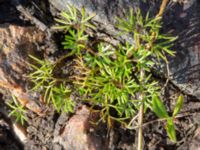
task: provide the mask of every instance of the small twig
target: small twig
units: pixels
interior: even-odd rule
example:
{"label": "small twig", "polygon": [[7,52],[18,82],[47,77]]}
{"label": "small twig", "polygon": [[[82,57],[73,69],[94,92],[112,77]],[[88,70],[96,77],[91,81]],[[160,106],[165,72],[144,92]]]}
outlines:
{"label": "small twig", "polygon": [[64,55],[58,59],[54,62],[54,66],[55,66],[60,63],[65,59],[71,55],[68,54],[66,54]]}
{"label": "small twig", "polygon": [[51,77],[48,79],[56,80],[54,81],[61,82],[65,82],[70,83],[72,81],[70,80],[65,78],[61,78]]}
{"label": "small twig", "polygon": [[95,53],[92,48],[92,47],[87,46],[85,49],[87,50],[85,51],[87,51],[93,55],[96,56],[99,54],[97,53]]}
{"label": "small twig", "polygon": [[169,0],[163,0],[161,5],[160,8],[159,13],[155,16],[158,17],[162,17],[166,7]]}
{"label": "small twig", "polygon": [[[139,96],[140,101],[141,99],[141,104],[140,106],[138,116],[139,114],[138,119],[139,126],[138,135],[138,149],[136,150],[142,150],[143,144],[143,137],[142,133],[143,135],[143,131],[142,127],[143,123],[144,107],[143,101],[144,97],[144,93],[141,93]],[[146,72],[142,69],[141,68],[140,75],[140,82],[142,83],[144,79],[145,73]]]}
{"label": "small twig", "polygon": [[139,114],[136,115],[136,116],[132,118],[128,125],[127,124],[128,127],[131,126],[131,125],[135,119],[136,120],[138,118]]}
{"label": "small twig", "polygon": [[[169,118],[163,118],[154,120],[144,123],[141,125],[135,126],[133,127],[127,126],[127,128],[133,130],[134,129],[138,129],[151,124],[158,122],[166,121],[168,119],[172,117],[167,117]],[[193,115],[197,112],[193,112],[195,113],[189,113],[191,114],[186,113],[180,114],[175,117],[172,118],[176,119],[181,118]]]}

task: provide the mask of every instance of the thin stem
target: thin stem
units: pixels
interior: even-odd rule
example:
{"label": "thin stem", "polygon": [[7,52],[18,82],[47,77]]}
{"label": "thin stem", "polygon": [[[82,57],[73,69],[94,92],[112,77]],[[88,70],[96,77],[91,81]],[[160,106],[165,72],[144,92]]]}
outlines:
{"label": "thin stem", "polygon": [[56,81],[59,82],[71,82],[71,80],[64,78],[59,78],[52,77],[48,78]]}
{"label": "thin stem", "polygon": [[[162,3],[159,10],[158,15],[157,13],[156,17],[162,17],[165,9],[169,0],[162,0]],[[152,35],[152,39],[148,45],[147,43],[147,48],[149,51],[152,47],[155,40],[156,33],[154,32],[152,32],[151,37]]]}
{"label": "thin stem", "polygon": [[[139,111],[138,123],[139,123],[138,138],[138,146],[137,150],[142,150],[143,144],[143,134],[142,136],[143,132],[142,126],[143,122],[144,109],[144,105],[142,101],[143,101],[144,97],[144,93],[142,91],[139,97],[139,98],[141,101],[141,103]],[[141,69],[140,74],[140,79],[141,85],[144,79],[145,73],[145,71],[143,69]]]}
{"label": "thin stem", "polygon": [[137,119],[139,114],[138,114],[134,117],[133,117],[127,126],[129,128],[133,122]]}
{"label": "thin stem", "polygon": [[165,9],[169,0],[163,0],[161,5],[160,8],[159,12],[156,17],[162,17]]}
{"label": "thin stem", "polygon": [[56,61],[54,65],[56,66],[58,64],[66,58],[70,56],[69,54],[66,54],[64,55],[57,60]]}
{"label": "thin stem", "polygon": [[[132,127],[127,126],[127,128],[133,130],[134,129],[138,129],[138,128],[146,126],[154,123],[159,122],[165,121],[170,118],[171,118],[173,117],[170,117],[166,118],[162,118],[150,121],[142,124],[142,126],[139,125]],[[196,114],[196,112],[192,113],[186,113],[180,114],[172,118],[176,119],[190,116]]]}

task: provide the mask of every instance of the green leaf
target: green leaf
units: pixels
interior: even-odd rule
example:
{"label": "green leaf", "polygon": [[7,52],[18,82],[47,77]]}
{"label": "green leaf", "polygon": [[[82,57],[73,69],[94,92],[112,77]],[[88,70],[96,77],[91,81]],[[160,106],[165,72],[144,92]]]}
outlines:
{"label": "green leaf", "polygon": [[155,95],[153,97],[152,104],[152,108],[155,114],[160,118],[168,118],[169,116],[166,110],[164,105],[158,97],[159,96]]}
{"label": "green leaf", "polygon": [[180,111],[183,105],[183,95],[181,94],[178,98],[178,99],[173,112],[173,117],[177,115]]}
{"label": "green leaf", "polygon": [[175,127],[173,121],[173,120],[174,119],[171,118],[167,119],[167,121],[166,130],[169,137],[173,142],[176,142],[176,134]]}
{"label": "green leaf", "polygon": [[25,120],[26,122],[27,120],[27,119],[25,115],[26,111],[24,107],[25,106],[23,106],[17,102],[17,98],[13,95],[12,94],[12,99],[14,103],[13,104],[9,103],[6,104],[13,110],[9,113],[9,116],[11,116],[15,117],[16,122],[18,122],[18,121],[23,125]]}

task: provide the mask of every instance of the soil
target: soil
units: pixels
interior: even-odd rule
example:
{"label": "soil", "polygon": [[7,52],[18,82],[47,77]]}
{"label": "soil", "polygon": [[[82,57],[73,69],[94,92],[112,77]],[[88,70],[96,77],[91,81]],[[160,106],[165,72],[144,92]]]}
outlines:
{"label": "soil", "polygon": [[[30,62],[28,55],[33,54],[41,58],[49,58],[54,60],[60,56],[65,52],[60,45],[62,37],[62,33],[56,33],[49,28],[54,24],[53,15],[54,9],[47,0],[42,1],[38,0],[25,1],[27,0],[0,0],[0,150],[90,150],[132,150],[137,149],[137,130],[128,130],[116,123],[111,129],[107,128],[106,124],[102,123],[97,125],[91,124],[91,120],[97,119],[99,114],[91,113],[88,106],[84,104],[78,105],[74,114],[58,113],[54,110],[52,106],[47,106],[40,101],[40,95],[29,91],[31,85],[26,76],[30,69],[27,64]],[[164,129],[165,123],[156,121],[144,127],[144,150],[196,150],[200,149],[200,101],[195,97],[184,93],[184,106],[180,113],[185,115],[175,120],[178,143],[174,143],[170,141]],[[22,126],[15,123],[15,119],[8,116],[10,110],[6,104],[11,98],[11,94],[17,95],[22,102],[26,104],[28,121]],[[172,109],[178,96],[182,91],[170,81],[163,94],[164,101],[168,108],[169,113]],[[157,119],[154,113],[148,112],[144,119],[146,123]],[[163,31],[168,31],[175,23],[168,22],[168,26],[164,26]],[[166,81],[161,77],[154,75],[159,79],[161,83]],[[177,8],[172,11],[177,11],[181,4],[177,4]],[[152,0],[149,5],[155,1]],[[188,20],[181,20],[187,22]]]}

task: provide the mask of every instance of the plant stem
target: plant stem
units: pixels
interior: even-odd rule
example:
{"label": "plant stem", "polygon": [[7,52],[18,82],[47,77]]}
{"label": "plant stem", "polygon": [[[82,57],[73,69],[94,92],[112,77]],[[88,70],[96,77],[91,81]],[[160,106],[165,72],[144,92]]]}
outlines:
{"label": "plant stem", "polygon": [[70,56],[69,54],[66,54],[64,55],[57,60],[56,60],[54,64],[55,66],[65,59],[66,58]]}
{"label": "plant stem", "polygon": [[[143,91],[142,91],[139,96],[139,100],[141,100],[141,103],[139,111],[139,116],[138,121],[139,125],[138,136],[138,146],[137,150],[142,150],[143,144],[143,134],[142,136],[143,132],[142,126],[143,122],[144,107],[143,101],[144,97],[144,95]],[[142,87],[142,83],[145,75],[145,71],[142,69],[141,68],[140,75],[140,81]]]}
{"label": "plant stem", "polygon": [[[142,124],[142,127],[147,126],[154,123],[165,121],[170,118],[171,118],[173,117],[169,117],[167,118],[162,118],[150,121]],[[187,113],[183,113],[176,116],[173,118],[175,119],[187,117],[189,117],[193,115],[197,115],[196,112],[191,113],[185,112]],[[140,128],[139,124],[138,126],[130,127],[126,127],[131,130]]]}
{"label": "plant stem", "polygon": [[163,0],[161,5],[160,8],[159,12],[156,17],[162,17],[165,9],[169,0]]}
{"label": "plant stem", "polygon": [[[169,0],[162,0],[162,3],[159,10],[158,15],[157,13],[156,17],[160,17],[160,19],[163,15],[165,9]],[[147,47],[147,48],[149,51],[152,47],[155,40],[155,36],[157,36],[155,34],[157,33],[153,32],[152,32],[151,36],[152,34],[152,39],[149,43]]]}

